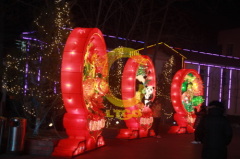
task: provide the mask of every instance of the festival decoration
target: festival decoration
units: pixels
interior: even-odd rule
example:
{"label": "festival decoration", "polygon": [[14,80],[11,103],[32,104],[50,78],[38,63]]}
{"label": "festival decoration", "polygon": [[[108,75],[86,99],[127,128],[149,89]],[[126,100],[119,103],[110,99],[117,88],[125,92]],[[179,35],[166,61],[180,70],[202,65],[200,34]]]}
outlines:
{"label": "festival decoration", "polygon": [[[124,138],[131,139],[139,137],[153,136],[154,132],[148,130],[151,128],[153,121],[152,112],[150,108],[151,104],[155,97],[156,89],[156,85],[155,72],[153,64],[151,60],[148,56],[143,56],[139,55],[137,56],[133,56],[129,58],[124,68],[122,79],[122,92],[123,106],[124,104],[126,114],[125,115],[126,119],[125,122],[128,128],[129,129],[121,129],[119,135],[116,137],[120,138]],[[131,118],[127,115],[131,113]],[[136,112],[134,116],[132,112]],[[136,101],[134,102],[128,102],[130,101]]]}
{"label": "festival decoration", "polygon": [[171,90],[171,98],[173,106],[176,112],[174,115],[174,120],[177,122],[178,126],[172,126],[170,130],[169,129],[169,133],[192,133],[194,132],[193,125],[196,118],[196,117],[194,109],[199,112],[200,107],[204,101],[203,96],[203,83],[201,78],[197,71],[193,69],[180,69],[174,76],[172,81]]}
{"label": "festival decoration", "polygon": [[84,152],[104,145],[105,143],[103,138],[101,135],[102,130],[105,126],[105,115],[102,109],[104,107],[103,102],[103,97],[108,91],[108,84],[106,81],[108,73],[108,63],[106,53],[106,46],[101,31],[96,28],[75,28],[71,33],[68,38],[64,49],[61,72],[61,86],[63,99],[66,111],[63,122],[68,138],[60,140],[52,155],[57,156],[74,156]]}

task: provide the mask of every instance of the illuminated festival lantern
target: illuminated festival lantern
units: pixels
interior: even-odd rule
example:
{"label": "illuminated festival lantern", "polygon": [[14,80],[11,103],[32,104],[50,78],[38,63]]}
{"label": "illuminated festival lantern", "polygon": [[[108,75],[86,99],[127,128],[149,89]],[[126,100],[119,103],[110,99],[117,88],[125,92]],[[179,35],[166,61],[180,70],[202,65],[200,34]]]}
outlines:
{"label": "illuminated festival lantern", "polygon": [[133,56],[129,58],[124,68],[122,79],[122,94],[123,104],[125,108],[125,122],[128,129],[121,129],[117,137],[120,138],[131,139],[139,137],[153,136],[154,132],[148,130],[151,128],[153,121],[152,112],[150,106],[153,101],[155,97],[156,89],[156,83],[155,72],[153,64],[150,58],[147,56],[137,55],[139,56]]}
{"label": "illuminated festival lantern", "polygon": [[105,126],[105,113],[101,110],[104,106],[102,97],[108,92],[108,85],[106,81],[108,73],[108,65],[106,53],[106,45],[102,34],[100,30],[96,28],[75,28],[71,33],[68,38],[64,49],[61,72],[61,86],[63,99],[66,112],[64,116],[63,122],[68,138],[60,140],[52,155],[57,156],[74,156],[84,152],[104,145],[104,140],[101,134],[102,130]]}
{"label": "illuminated festival lantern", "polygon": [[172,126],[170,130],[169,129],[169,133],[192,133],[194,132],[193,125],[196,118],[195,112],[194,110],[195,108],[198,112],[200,108],[200,107],[204,101],[203,96],[203,83],[201,78],[197,71],[193,69],[180,69],[174,76],[172,81],[171,90],[171,98],[173,106],[176,112],[174,115],[174,119],[177,123],[177,126]]}

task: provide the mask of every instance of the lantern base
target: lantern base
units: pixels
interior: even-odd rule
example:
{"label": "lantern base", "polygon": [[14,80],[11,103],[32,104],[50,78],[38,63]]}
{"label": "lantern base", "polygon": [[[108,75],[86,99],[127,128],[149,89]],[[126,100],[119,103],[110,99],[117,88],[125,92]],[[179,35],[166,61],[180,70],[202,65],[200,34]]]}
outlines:
{"label": "lantern base", "polygon": [[52,156],[70,157],[76,156],[85,152],[85,151],[92,150],[96,148],[101,147],[105,145],[105,142],[102,136],[99,136],[97,139],[97,141],[91,137],[86,140],[73,138],[69,138],[60,140],[57,146],[54,150],[52,154]]}
{"label": "lantern base", "polygon": [[117,138],[126,139],[131,139],[140,138],[152,136],[155,136],[155,134],[153,130],[145,129],[134,130],[132,129],[120,129],[120,131],[118,135],[117,134]]}
{"label": "lantern base", "polygon": [[171,126],[171,127],[168,132],[168,133],[173,134],[181,134],[194,133],[195,130],[194,129],[192,126]]}

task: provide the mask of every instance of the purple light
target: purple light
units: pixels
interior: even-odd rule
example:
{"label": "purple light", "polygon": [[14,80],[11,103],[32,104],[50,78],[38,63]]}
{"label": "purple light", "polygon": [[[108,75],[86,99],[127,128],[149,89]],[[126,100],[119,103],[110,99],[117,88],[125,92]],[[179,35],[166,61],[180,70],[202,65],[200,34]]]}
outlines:
{"label": "purple light", "polygon": [[193,52],[197,52],[199,51],[193,50],[190,51]]}
{"label": "purple light", "polygon": [[228,109],[230,109],[231,101],[231,92],[232,78],[232,70],[228,70],[230,71],[229,74],[229,88],[228,101]]}
{"label": "purple light", "polygon": [[[38,71],[37,81],[40,82],[41,76],[41,71],[39,66]],[[41,64],[42,58],[40,55],[39,60],[39,64]],[[39,83],[38,82],[38,84],[39,84]]]}
{"label": "purple light", "polygon": [[116,38],[122,40],[128,40],[133,42],[144,43],[146,43],[142,41],[132,40],[121,37],[119,37],[111,35],[106,35],[104,34],[102,35],[110,38]]}
{"label": "purple light", "polygon": [[221,68],[220,77],[220,84],[219,88],[220,86],[219,95],[219,100],[221,103],[222,99],[222,90],[223,76],[223,68]]}
{"label": "purple light", "polygon": [[22,39],[27,40],[37,41],[41,43],[48,44],[35,38],[23,37],[22,38]]}
{"label": "purple light", "polygon": [[200,74],[200,67],[202,66],[198,65],[198,74]]}
{"label": "purple light", "polygon": [[219,55],[222,57],[227,57],[224,55]]}
{"label": "purple light", "polygon": [[36,32],[34,31],[30,32],[22,32],[22,34],[31,34]]}
{"label": "purple light", "polygon": [[196,62],[184,61],[186,63],[194,64],[198,65],[200,64]]}
{"label": "purple light", "polygon": [[207,64],[201,63],[193,62],[186,60],[185,59],[184,63],[193,64],[205,66],[215,67],[220,68],[230,69],[235,70],[240,70],[240,68],[234,67],[228,67],[219,65]]}
{"label": "purple light", "polygon": [[236,70],[240,70],[240,68],[230,67],[226,67],[226,69]]}
{"label": "purple light", "polygon": [[192,50],[187,49],[183,49],[177,48],[184,51],[185,51],[197,53],[205,54],[214,56],[218,56],[228,58],[240,59],[239,57],[228,56],[211,53],[208,53],[200,51]]}
{"label": "purple light", "polygon": [[[26,50],[28,53],[30,46],[30,45],[28,45]],[[28,40],[27,44],[30,43]]]}
{"label": "purple light", "polygon": [[39,68],[38,73],[37,81],[40,82],[40,80],[41,70]]}
{"label": "purple light", "polygon": [[56,82],[54,82],[54,92],[56,95],[57,91],[56,88],[57,90],[56,86]]}
{"label": "purple light", "polygon": [[200,63],[200,65],[204,66],[208,66],[208,64],[204,64]]}
{"label": "purple light", "polygon": [[210,67],[215,67],[215,65],[211,64],[206,65]]}
{"label": "purple light", "polygon": [[28,76],[27,72],[28,74],[28,63],[26,63],[25,70],[25,76],[26,78]]}
{"label": "purple light", "polygon": [[62,28],[62,29],[67,30],[72,30],[74,29],[63,27]]}
{"label": "purple light", "polygon": [[116,36],[108,35],[108,37],[112,38],[116,38]]}
{"label": "purple light", "polygon": [[207,69],[207,81],[206,88],[207,86],[206,93],[206,106],[208,104],[208,100],[209,96],[208,98],[209,92],[209,87],[210,73],[210,66],[208,66]]}
{"label": "purple light", "polygon": [[215,54],[209,53],[205,53],[205,54],[210,55],[217,55]]}
{"label": "purple light", "polygon": [[26,92],[28,88],[28,83],[27,79],[28,75],[28,64],[26,61],[25,70],[25,80],[24,91],[24,95],[26,95]]}
{"label": "purple light", "polygon": [[140,43],[144,43],[146,42],[140,41],[136,41]]}
{"label": "purple light", "polygon": [[218,54],[210,54],[213,56],[221,56]]}
{"label": "purple light", "polygon": [[32,38],[26,37],[22,37],[22,39],[28,40],[32,40]]}

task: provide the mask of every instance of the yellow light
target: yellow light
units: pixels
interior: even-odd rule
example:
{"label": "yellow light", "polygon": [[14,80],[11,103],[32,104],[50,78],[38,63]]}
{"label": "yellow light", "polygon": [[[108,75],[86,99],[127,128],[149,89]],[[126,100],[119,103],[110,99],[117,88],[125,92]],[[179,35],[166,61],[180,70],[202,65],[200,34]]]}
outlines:
{"label": "yellow light", "polygon": [[66,70],[71,71],[73,69],[70,67],[66,67]]}
{"label": "yellow light", "polygon": [[71,86],[72,85],[68,83],[67,82],[66,87],[70,88]]}

